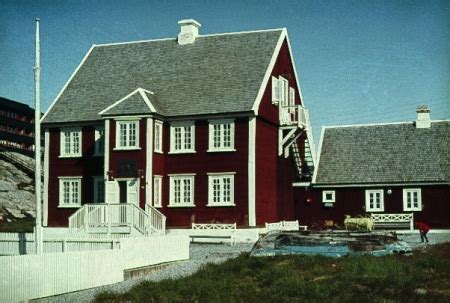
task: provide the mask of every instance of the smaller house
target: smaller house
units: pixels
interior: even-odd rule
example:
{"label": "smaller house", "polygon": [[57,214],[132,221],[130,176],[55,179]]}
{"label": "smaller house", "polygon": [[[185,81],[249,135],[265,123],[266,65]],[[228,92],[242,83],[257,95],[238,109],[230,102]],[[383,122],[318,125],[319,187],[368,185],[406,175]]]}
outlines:
{"label": "smaller house", "polygon": [[417,121],[411,122],[325,127],[322,131],[318,161],[310,189],[303,187],[299,184],[296,190],[299,219],[305,224],[323,223],[327,220],[342,226],[345,215],[364,216],[374,213],[413,213],[414,221],[425,221],[433,228],[450,228],[450,120],[436,121],[430,120],[430,111],[427,106],[417,107]]}

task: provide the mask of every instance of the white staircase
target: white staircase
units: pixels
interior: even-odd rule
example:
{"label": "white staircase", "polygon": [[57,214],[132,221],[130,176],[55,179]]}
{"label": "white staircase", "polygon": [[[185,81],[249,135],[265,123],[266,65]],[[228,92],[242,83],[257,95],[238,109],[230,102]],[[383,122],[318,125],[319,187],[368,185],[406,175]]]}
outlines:
{"label": "white staircase", "polygon": [[147,236],[154,234],[165,234],[166,218],[163,214],[153,207],[147,204],[147,212],[134,204],[104,204],[106,203],[96,204],[89,203],[84,205],[69,217],[69,228],[75,231],[83,231],[87,233],[118,233],[131,234],[136,233]]}

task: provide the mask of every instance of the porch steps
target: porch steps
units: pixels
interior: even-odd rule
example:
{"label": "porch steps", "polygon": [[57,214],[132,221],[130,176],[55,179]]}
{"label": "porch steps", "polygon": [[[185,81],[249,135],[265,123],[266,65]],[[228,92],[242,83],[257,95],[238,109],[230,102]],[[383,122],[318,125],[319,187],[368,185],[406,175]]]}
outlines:
{"label": "porch steps", "polygon": [[174,262],[159,263],[161,264],[152,265],[141,267],[124,270],[124,280],[129,280],[138,279],[142,277],[146,276],[154,272],[157,272],[167,268],[168,267],[174,264],[179,263],[184,261],[172,261]]}

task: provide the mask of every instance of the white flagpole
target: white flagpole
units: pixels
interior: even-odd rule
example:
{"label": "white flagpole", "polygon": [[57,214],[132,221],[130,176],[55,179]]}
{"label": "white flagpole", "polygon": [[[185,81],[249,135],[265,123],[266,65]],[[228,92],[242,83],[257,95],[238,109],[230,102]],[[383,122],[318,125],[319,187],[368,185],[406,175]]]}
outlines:
{"label": "white flagpole", "polygon": [[36,217],[35,236],[35,240],[36,254],[41,254],[43,251],[42,226],[41,207],[41,145],[40,122],[41,115],[40,112],[40,46],[39,25],[40,19],[36,17],[36,46],[34,74],[35,78],[35,185],[36,207]]}

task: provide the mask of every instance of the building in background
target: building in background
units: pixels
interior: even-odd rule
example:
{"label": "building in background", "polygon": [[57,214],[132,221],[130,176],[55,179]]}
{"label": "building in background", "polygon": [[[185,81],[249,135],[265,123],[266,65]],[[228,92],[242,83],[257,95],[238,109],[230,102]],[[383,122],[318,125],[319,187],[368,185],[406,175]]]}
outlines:
{"label": "building in background", "polygon": [[34,119],[35,113],[34,109],[27,105],[19,102],[0,97],[0,148],[21,153],[32,157],[34,153]]}
{"label": "building in background", "polygon": [[414,221],[426,222],[433,228],[450,228],[450,120],[434,121],[430,119],[430,110],[425,106],[417,107],[417,120],[412,122],[323,127],[318,160],[311,188],[297,187],[298,217],[303,224],[312,225],[326,221],[332,221],[343,227],[344,215],[363,216],[374,214],[400,214],[413,213]]}

